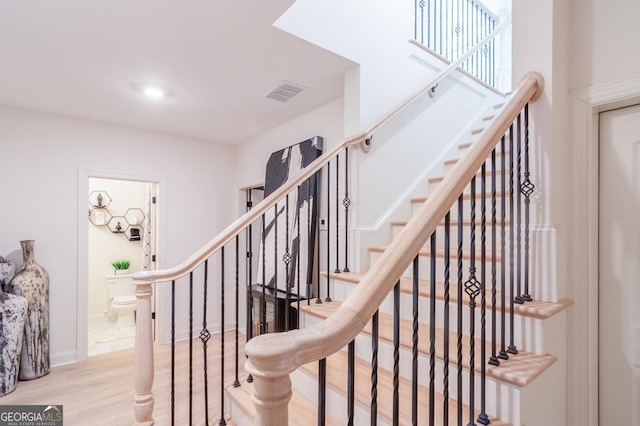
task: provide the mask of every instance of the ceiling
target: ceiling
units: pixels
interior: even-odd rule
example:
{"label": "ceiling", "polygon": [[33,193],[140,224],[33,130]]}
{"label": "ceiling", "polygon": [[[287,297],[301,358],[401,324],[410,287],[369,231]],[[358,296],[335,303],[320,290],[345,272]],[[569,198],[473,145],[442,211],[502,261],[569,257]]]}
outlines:
{"label": "ceiling", "polygon": [[[30,0],[0,0],[0,104],[229,144],[238,144],[341,96],[343,92],[343,75],[354,63],[275,28],[271,24],[296,0],[193,0],[186,2],[171,0],[120,0],[98,1],[73,0],[40,1]],[[263,96],[283,79],[309,88],[286,104]],[[171,90],[173,96],[158,100],[147,99],[133,88],[144,83],[158,84]]]}

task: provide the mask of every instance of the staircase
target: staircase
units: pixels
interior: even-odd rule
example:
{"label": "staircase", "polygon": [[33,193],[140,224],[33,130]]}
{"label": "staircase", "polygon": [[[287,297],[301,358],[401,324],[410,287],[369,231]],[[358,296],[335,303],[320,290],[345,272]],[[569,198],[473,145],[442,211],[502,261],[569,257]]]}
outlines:
{"label": "staircase", "polygon": [[[293,394],[289,407],[289,424],[342,424],[425,424],[524,424],[525,405],[534,406],[534,411],[545,400],[544,389],[528,393],[525,401],[523,391],[557,361],[556,356],[545,352],[545,321],[562,312],[573,303],[569,300],[549,301],[534,300],[523,303],[510,303],[522,294],[508,283],[523,271],[509,256],[510,233],[518,228],[510,223],[518,219],[501,202],[503,197],[508,198],[508,177],[504,176],[504,187],[488,192],[465,189],[460,202],[465,213],[475,208],[475,218],[462,220],[453,217],[437,224],[434,241],[428,241],[419,251],[413,264],[404,271],[394,290],[387,295],[376,314],[375,325],[369,320],[353,343],[328,356],[325,364],[307,363],[291,373]],[[331,299],[301,304],[301,328],[322,327],[322,321],[330,318],[361,283],[366,273],[324,271],[323,276],[331,279]],[[251,386],[227,387],[230,417],[237,425],[250,425],[257,421]],[[501,158],[505,156],[505,164],[511,157],[508,132],[501,150],[499,144],[493,159],[489,156],[482,173],[474,175],[478,187],[502,182]],[[457,153],[444,161],[445,171],[450,172],[505,106],[500,102],[482,120],[481,126],[471,131],[470,141],[459,145]],[[466,283],[471,266],[487,283],[479,295],[470,297]],[[386,259],[380,258],[388,246],[371,246],[369,252],[371,266]],[[390,222],[393,238],[399,238],[408,221]],[[416,214],[429,197],[411,198],[411,211]],[[429,194],[443,181],[444,176],[435,176],[428,178]],[[435,277],[421,275],[414,280],[414,270],[427,271],[435,266]],[[487,254],[478,248],[480,243],[487,247],[493,246],[497,249]],[[353,355],[353,382],[349,383],[349,361]],[[456,230],[445,242],[446,225]],[[474,381],[473,390],[469,389],[469,380]],[[466,235],[458,245],[458,235]],[[324,404],[326,415],[318,411]],[[414,304],[419,314],[414,319]]]}

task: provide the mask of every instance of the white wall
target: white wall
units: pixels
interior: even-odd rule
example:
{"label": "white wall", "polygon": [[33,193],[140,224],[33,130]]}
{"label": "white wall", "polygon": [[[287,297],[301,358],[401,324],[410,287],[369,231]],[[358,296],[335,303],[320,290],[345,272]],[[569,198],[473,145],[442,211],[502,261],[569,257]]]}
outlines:
{"label": "white wall", "polygon": [[572,0],[570,4],[571,10],[570,34],[571,49],[569,53],[571,62],[571,79],[569,83],[569,89],[574,90],[619,80],[640,73],[640,57],[637,53],[637,42],[640,35],[640,29],[637,20],[640,15],[640,3],[636,0]]}
{"label": "white wall", "polygon": [[[79,181],[79,176],[98,175],[160,181],[161,248],[160,267],[173,266],[180,263],[237,217],[237,192],[235,188],[235,147],[86,121],[1,107],[0,112],[0,150],[2,157],[0,180],[3,184],[2,192],[0,250],[3,256],[19,250],[19,240],[36,239],[36,257],[39,263],[49,271],[51,315],[50,335],[52,364],[76,361],[78,337],[77,322],[79,309],[86,311],[86,300],[77,300],[82,287],[87,285],[86,265],[87,235],[86,192],[87,182]],[[84,194],[79,195],[80,187],[84,187]]]}

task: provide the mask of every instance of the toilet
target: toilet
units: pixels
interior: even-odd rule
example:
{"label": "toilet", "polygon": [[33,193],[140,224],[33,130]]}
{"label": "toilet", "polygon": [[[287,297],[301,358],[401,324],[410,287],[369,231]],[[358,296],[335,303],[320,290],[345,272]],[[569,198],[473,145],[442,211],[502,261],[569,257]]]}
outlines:
{"label": "toilet", "polygon": [[132,285],[132,278],[130,274],[125,275],[108,275],[106,278],[107,282],[108,294],[111,300],[110,308],[112,313],[117,315],[116,327],[120,329],[135,326],[135,313],[137,306],[137,300],[135,294],[135,286]]}

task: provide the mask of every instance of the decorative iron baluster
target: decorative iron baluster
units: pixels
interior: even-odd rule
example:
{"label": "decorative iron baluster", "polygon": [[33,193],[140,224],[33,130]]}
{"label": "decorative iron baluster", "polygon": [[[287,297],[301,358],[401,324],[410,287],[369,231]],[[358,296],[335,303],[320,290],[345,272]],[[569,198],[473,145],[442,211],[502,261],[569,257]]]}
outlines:
{"label": "decorative iron baluster", "polygon": [[[480,400],[480,413],[477,422],[486,425],[490,423],[486,411],[486,320],[486,265],[487,261],[486,250],[486,200],[487,196],[486,187],[486,161],[481,165],[481,261],[480,285],[481,307],[481,328],[480,332],[481,336],[480,363]],[[473,375],[473,370],[470,371]]]}
{"label": "decorative iron baluster", "polygon": [[[221,283],[220,287],[221,325],[221,349],[220,372],[220,418],[218,424],[220,426],[226,425],[226,422],[224,418],[224,399],[225,391],[224,393],[225,379],[225,332],[224,334],[225,326],[225,247],[222,245],[221,252]],[[193,424],[191,421],[189,424]]]}
{"label": "decorative iron baluster", "polygon": [[470,256],[469,279],[464,283],[466,293],[469,297],[470,323],[469,327],[470,333],[469,339],[470,347],[469,353],[470,357],[469,362],[469,421],[468,425],[476,425],[473,421],[475,417],[475,360],[475,309],[476,305],[475,300],[480,292],[481,286],[475,276],[475,223],[476,219],[475,215],[476,181],[475,175],[471,181],[470,189],[471,187],[470,226]]}
{"label": "decorative iron baluster", "polygon": [[354,340],[349,343],[348,348],[348,374],[347,383],[348,387],[347,392],[347,396],[348,426],[353,426],[354,422],[355,394],[355,342]]}
{"label": "decorative iron baluster", "polygon": [[[311,212],[311,203],[307,201],[307,235],[312,235]],[[311,300],[313,295],[312,294],[312,280],[308,280],[307,284],[307,305],[310,305]],[[311,178],[308,179],[306,199],[310,201],[311,188],[310,190],[311,184]],[[317,173],[315,173],[313,178],[314,180],[314,184],[317,185]],[[321,301],[316,300],[316,303],[321,303]],[[314,251],[319,252],[319,248]],[[308,274],[306,278],[308,279]],[[317,188],[317,186],[314,187]]]}
{"label": "decorative iron baluster", "polygon": [[349,149],[347,146],[345,149],[345,193],[343,201],[343,205],[345,209],[345,247],[344,254],[345,260],[343,272],[350,272],[348,265],[349,243],[348,244],[349,232],[349,209],[351,202],[349,195]]}
{"label": "decorative iron baluster", "polygon": [[523,304],[524,300],[522,296],[522,261],[521,240],[522,236],[521,227],[521,165],[521,114],[518,114],[516,121],[517,130],[516,149],[517,160],[516,165],[517,170],[516,175],[516,258],[516,272],[517,294],[515,298],[515,303],[519,304]]}
{"label": "decorative iron baluster", "polygon": [[509,129],[509,203],[510,233],[509,243],[510,249],[509,258],[510,268],[509,266],[510,284],[510,315],[510,343],[507,351],[511,354],[518,354],[517,348],[514,342],[515,314],[514,315],[515,289],[514,250],[514,201],[513,197],[514,191],[514,153],[513,149],[514,131],[514,126],[512,122]]}
{"label": "decorative iron baluster", "polygon": [[[277,301],[278,291],[278,268],[279,264],[278,255],[278,238],[279,234],[278,229],[278,201],[274,205],[273,233],[274,241],[274,252],[273,261],[274,265],[273,286],[272,290],[275,298]],[[274,332],[278,332],[278,327],[277,323],[276,318],[280,318],[279,315],[279,304],[274,301],[273,306]]]}
{"label": "decorative iron baluster", "polygon": [[524,122],[525,142],[524,151],[525,165],[524,174],[525,180],[520,188],[522,193],[525,197],[524,203],[525,211],[525,227],[524,231],[525,235],[524,260],[525,264],[524,269],[524,293],[522,297],[524,301],[532,301],[532,298],[529,292],[529,256],[530,222],[530,195],[533,193],[535,186],[530,180],[529,159],[529,133],[528,102],[524,108]]}
{"label": "decorative iron baluster", "polygon": [[[301,291],[300,293],[301,274],[300,255],[302,243],[300,239],[301,235],[300,228],[300,203],[297,203],[297,217],[296,236],[297,245],[296,256],[296,264],[297,286],[297,298],[296,302],[297,314],[297,322],[296,322],[298,329],[300,326],[300,309]],[[297,189],[299,194],[300,192],[301,186],[299,185]],[[306,296],[309,297],[309,295]]]}
{"label": "decorative iron baluster", "polygon": [[[239,234],[237,234],[235,239],[236,244],[235,259],[236,268],[235,275],[235,323],[236,321],[235,329],[235,379],[233,384],[234,388],[241,386],[239,379],[239,331],[238,327],[239,323],[239,285],[240,281],[239,268]],[[205,262],[205,270],[206,268],[206,260]],[[206,313],[205,316],[206,319]]]}
{"label": "decorative iron baluster", "polygon": [[501,222],[500,226],[501,232],[501,308],[501,349],[498,356],[500,359],[509,360],[506,344],[506,271],[506,181],[507,177],[506,164],[506,153],[505,142],[506,137],[504,134],[501,139]]}
{"label": "decorative iron baluster", "polygon": [[435,354],[436,332],[436,249],[437,245],[436,236],[436,232],[434,231],[431,236],[430,243],[430,269],[429,273],[430,277],[430,347],[429,351],[430,355],[429,387],[429,425],[435,425]]}
{"label": "decorative iron baluster", "polygon": [[262,284],[261,307],[261,317],[260,334],[263,334],[267,332],[266,311],[266,251],[265,247],[266,245],[265,224],[266,218],[263,212],[262,219]]}
{"label": "decorative iron baluster", "polygon": [[400,281],[398,281],[394,287],[393,292],[393,302],[394,306],[393,317],[393,418],[392,425],[397,426],[399,423],[399,377],[400,373],[399,368],[399,363],[400,327]]}
{"label": "decorative iron baluster", "polygon": [[171,283],[171,425],[174,426],[175,424],[175,341],[176,343],[175,312],[176,314],[175,305],[176,298],[175,291],[175,279]]}
{"label": "decorative iron baluster", "polygon": [[450,60],[452,59],[449,55],[449,4],[448,0],[445,0],[444,11],[445,9],[445,20],[444,18],[445,26],[444,31],[445,35],[443,56]]}
{"label": "decorative iron baluster", "polygon": [[458,304],[457,311],[457,403],[457,413],[458,425],[461,426],[463,419],[463,341],[463,264],[464,208],[464,194],[461,194],[458,199],[458,224],[457,228],[458,232],[457,239],[457,291]]}
{"label": "decorative iron baluster", "polygon": [[339,197],[339,154],[336,157],[336,168],[335,201],[335,211],[336,215],[335,234],[336,239],[335,246],[335,251],[336,263],[334,273],[340,273],[341,271],[339,267],[339,236],[340,232],[339,221],[340,208]]}
{"label": "decorative iron baluster", "polygon": [[[316,268],[317,280],[317,296],[315,302],[317,304],[321,304],[322,302],[320,291],[321,274],[320,273],[320,222],[319,217],[316,224],[317,240],[318,241],[316,253],[317,252],[316,260],[318,267]],[[314,175],[316,187],[315,188],[319,188],[318,183],[318,172]]]}
{"label": "decorative iron baluster", "polygon": [[379,318],[379,314],[377,310],[372,317],[372,335],[371,333],[372,344],[371,379],[371,392],[370,415],[371,426],[377,426],[377,404],[378,360],[378,340]]}
{"label": "decorative iron baluster", "polygon": [[208,368],[207,363],[208,359],[207,354],[207,343],[211,336],[211,335],[207,328],[207,302],[208,280],[208,260],[205,260],[204,265],[203,301],[203,316],[202,329],[199,336],[203,346],[203,366],[204,388],[205,412],[205,421],[207,426],[209,417],[208,412]]}
{"label": "decorative iron baluster", "polygon": [[325,302],[331,302],[330,291],[330,282],[331,278],[330,267],[330,259],[331,255],[330,246],[330,239],[331,221],[330,217],[331,197],[330,190],[331,186],[330,179],[331,172],[330,171],[330,160],[327,164],[327,210],[326,227],[327,237],[326,242],[327,246],[326,257],[327,266],[326,277],[327,277],[326,284],[326,295]]}
{"label": "decorative iron baluster", "polygon": [[[285,331],[289,331],[290,317],[289,319],[290,303],[290,263],[292,259],[290,251],[289,240],[289,194],[286,194],[285,201],[285,253],[282,259],[285,265],[285,300],[284,313]],[[277,297],[277,282],[276,284],[276,299]]]}
{"label": "decorative iron baluster", "polygon": [[[254,325],[253,318],[253,313],[255,308],[252,291],[253,281],[253,222],[248,226],[247,243],[247,249],[248,267],[246,291],[247,309],[246,316],[247,314],[247,328],[246,341],[250,340],[253,336],[253,329]],[[251,188],[247,194],[250,199],[247,203],[247,212],[253,207],[253,202],[251,198]],[[252,384],[253,378],[250,373],[247,378],[247,382]]]}
{"label": "decorative iron baluster", "polygon": [[416,256],[413,261],[412,292],[412,308],[413,318],[412,341],[412,423],[414,425],[418,425],[418,419],[418,354],[419,332],[419,256]]}
{"label": "decorative iron baluster", "polygon": [[189,424],[193,424],[193,353],[193,272],[191,272],[189,276],[189,357],[188,380],[189,409]]}
{"label": "decorative iron baluster", "polygon": [[443,349],[444,355],[443,364],[443,424],[449,425],[449,417],[449,335],[450,327],[449,323],[450,317],[450,233],[450,211],[445,215],[444,232],[444,319],[444,342]]}
{"label": "decorative iron baluster", "polygon": [[491,263],[491,283],[492,281],[491,292],[492,338],[492,349],[489,364],[499,367],[500,363],[497,354],[497,306],[497,258],[497,252],[496,231],[497,221],[496,188],[496,151],[494,147],[491,153],[491,238],[492,242],[491,253],[492,258]]}
{"label": "decorative iron baluster", "polygon": [[318,426],[324,426],[326,417],[326,358],[319,360],[318,385],[319,398],[318,399]]}

